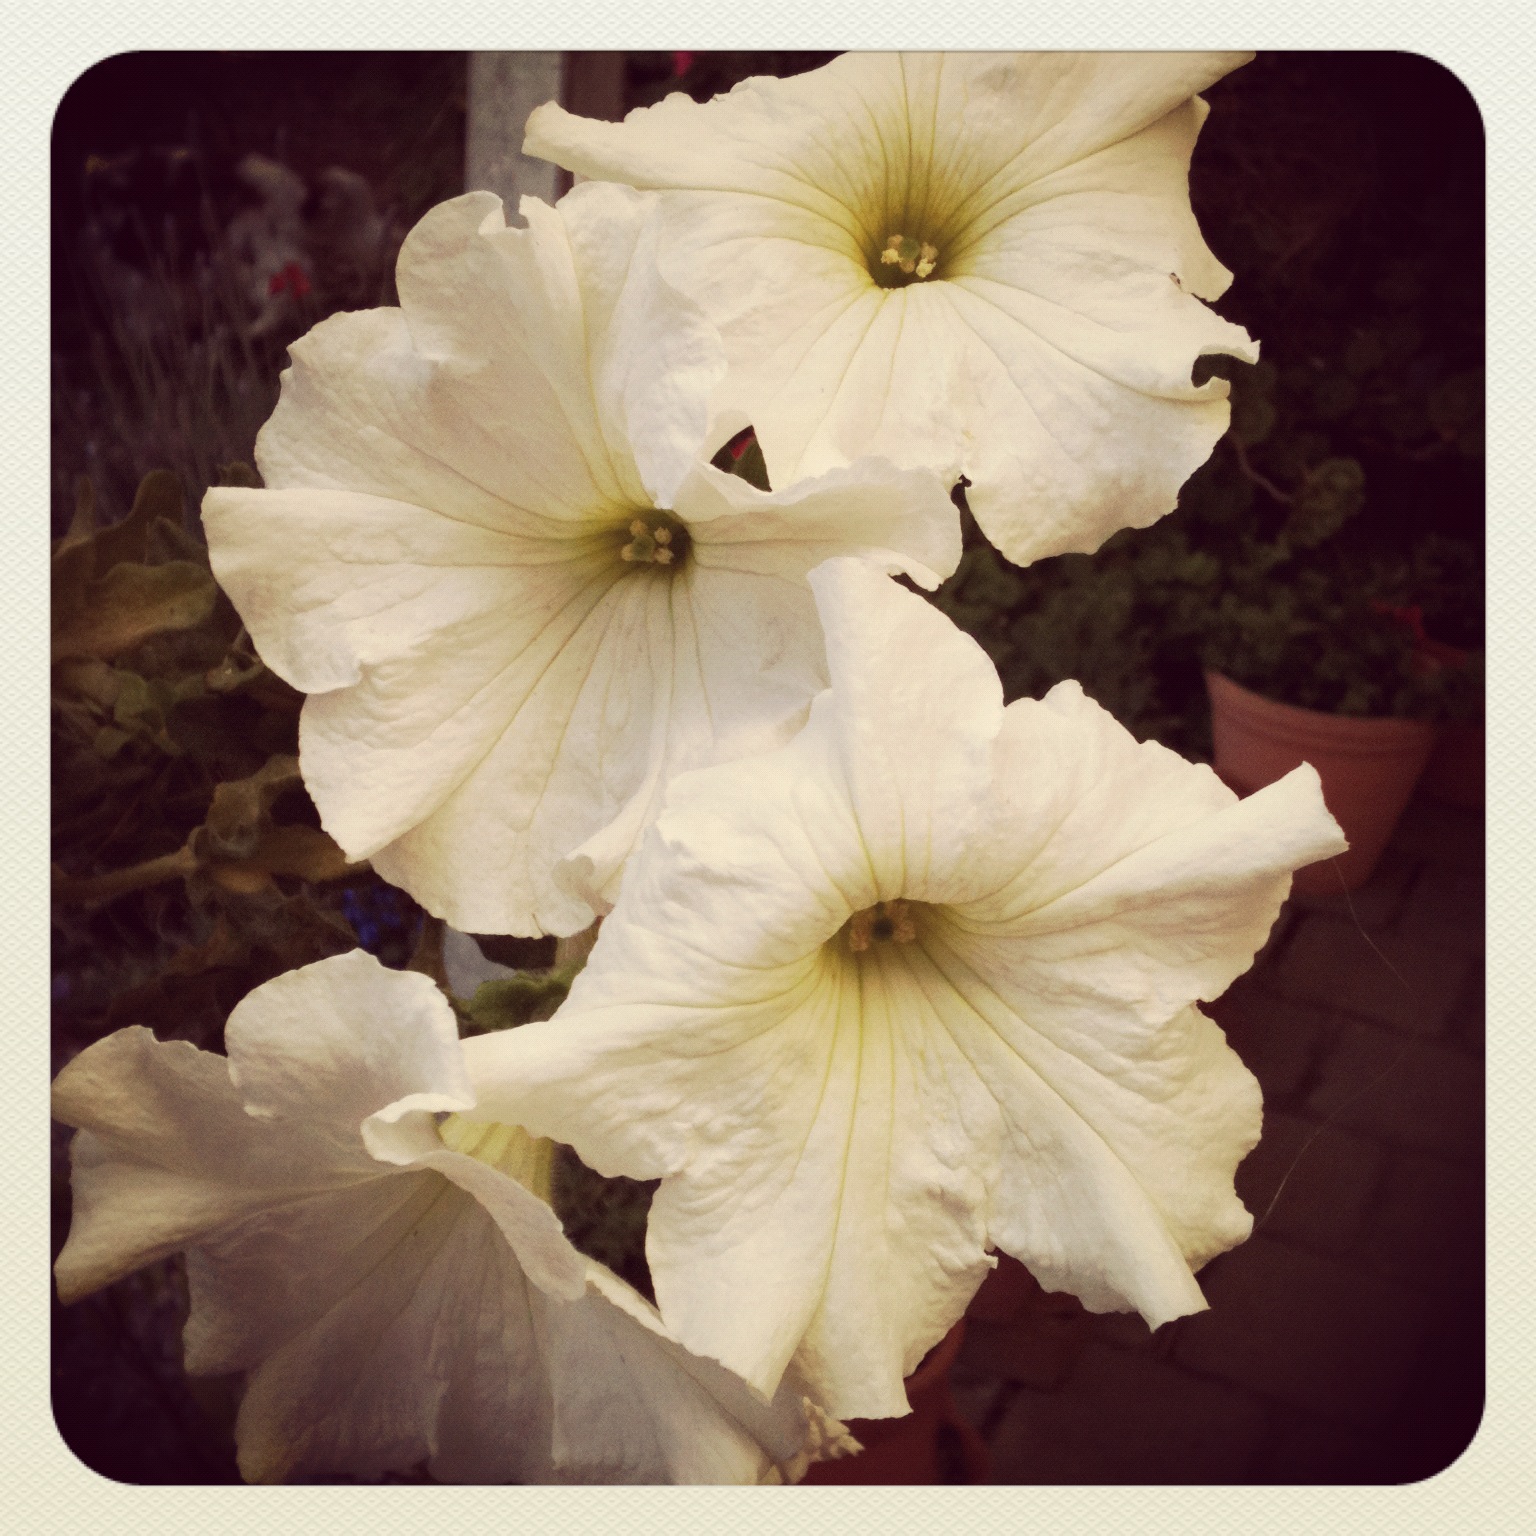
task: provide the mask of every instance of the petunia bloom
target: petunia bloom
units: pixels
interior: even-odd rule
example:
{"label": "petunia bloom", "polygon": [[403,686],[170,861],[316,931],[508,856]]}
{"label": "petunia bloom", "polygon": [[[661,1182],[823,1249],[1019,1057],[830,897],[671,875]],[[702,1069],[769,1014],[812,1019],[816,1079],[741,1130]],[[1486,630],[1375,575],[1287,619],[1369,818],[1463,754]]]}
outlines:
{"label": "petunia bloom", "polygon": [[682,775],[632,865],[587,966],[553,1020],[465,1043],[478,1109],[568,1141],[599,1171],[659,1179],[646,1245],[661,1313],[681,1340],[770,1392],[791,1361],[840,1418],[904,1413],[903,1378],[960,1315],[999,1248],[1020,1258],[1047,1289],[1074,1291],[1091,1310],[1138,1309],[1152,1325],[1205,1306],[1192,1270],[1247,1236],[1252,1221],[1233,1191],[1233,1171],[1260,1135],[1259,1087],[1196,1002],[1218,996],[1251,962],[1286,898],[1292,870],[1343,848],[1309,766],[1241,802],[1212,773],[1152,743],[1140,744],[1072,683],[1006,707],[986,656],[933,608],[861,563],[834,559],[814,573],[833,679],[797,740],[761,760]]}
{"label": "petunia bloom", "polygon": [[918,580],[933,585],[959,559],[959,518],[937,478],[871,461],[769,495],[700,461],[710,389],[724,367],[717,333],[655,270],[652,199],[614,186],[581,186],[554,208],[524,200],[528,229],[509,229],[494,195],[471,193],[432,210],[404,242],[397,272],[402,307],[333,315],[295,345],[278,406],[256,444],[266,489],[214,488],[203,503],[212,564],[268,666],[304,693],[299,762],[325,826],[352,859],[364,859],[460,930],[501,933],[577,932],[613,899],[623,864],[673,772],[780,743],[795,731],[825,673],[807,570],[831,553],[894,550]]}
{"label": "petunia bloom", "polygon": [[425,1465],[445,1481],[751,1482],[797,1476],[810,1457],[849,1448],[841,1428],[789,1387],[768,1404],[714,1362],[694,1359],[671,1339],[650,1304],[614,1275],[573,1249],[537,1188],[547,1186],[551,1148],[512,1127],[465,1123],[458,1114],[472,1104],[450,1007],[426,977],[389,971],[359,950],[282,975],[246,997],[227,1024],[228,1059],[130,1027],[89,1047],[55,1081],[55,1115],[79,1128],[72,1147],[74,1222],[56,1268],[60,1295],[68,1302],[149,1262],[185,1250],[192,1305],[183,1340],[191,1373],[249,1372],[235,1430],[241,1471],[252,1482],[317,1472],[371,1476]]}
{"label": "petunia bloom", "polygon": [[1227,428],[1226,382],[1191,383],[1195,360],[1223,352],[1254,362],[1258,352],[1246,333],[1205,307],[1232,278],[1205,246],[1188,203],[1188,164],[1207,107],[1196,94],[1248,58],[1242,54],[1133,53],[849,54],[798,78],[754,78],[703,105],[678,92],[616,124],[576,118],[551,102],[530,115],[524,149],[586,175],[662,191],[664,273],[700,301],[725,338],[731,368],[717,402],[723,418],[753,422],[775,486],[871,452],[968,476],[970,505],[989,538],[1014,562],[1096,547],[1118,528],[1146,526],[1172,508],[1179,488]]}

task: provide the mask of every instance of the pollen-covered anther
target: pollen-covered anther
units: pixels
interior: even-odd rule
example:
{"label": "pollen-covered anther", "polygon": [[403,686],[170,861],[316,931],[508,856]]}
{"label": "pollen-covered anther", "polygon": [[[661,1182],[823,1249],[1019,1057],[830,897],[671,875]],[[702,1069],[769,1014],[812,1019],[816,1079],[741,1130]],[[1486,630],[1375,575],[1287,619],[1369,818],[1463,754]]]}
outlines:
{"label": "pollen-covered anther", "polygon": [[916,929],[909,902],[902,899],[892,899],[855,913],[848,921],[849,949],[857,954],[867,950],[872,942],[908,943],[916,939]]}
{"label": "pollen-covered anther", "polygon": [[636,518],[628,525],[632,540],[620,549],[620,560],[632,563],[652,563],[665,566],[673,563],[674,551],[670,546],[673,538],[672,530],[664,525],[658,525],[654,529],[641,518]]}
{"label": "pollen-covered anther", "polygon": [[880,254],[881,264],[897,266],[903,273],[925,279],[934,271],[939,253],[934,245],[900,234],[892,234]]}

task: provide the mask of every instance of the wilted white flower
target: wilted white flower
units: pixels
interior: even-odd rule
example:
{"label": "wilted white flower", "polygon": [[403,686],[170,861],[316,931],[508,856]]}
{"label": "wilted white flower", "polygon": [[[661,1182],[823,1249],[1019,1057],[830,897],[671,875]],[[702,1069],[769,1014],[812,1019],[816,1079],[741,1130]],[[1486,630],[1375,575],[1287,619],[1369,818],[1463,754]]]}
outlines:
{"label": "wilted white flower", "polygon": [[68,1302],[153,1260],[185,1250],[192,1305],[183,1340],[191,1373],[249,1372],[235,1430],[241,1471],[252,1482],[315,1472],[371,1476],[420,1464],[444,1481],[752,1482],[798,1476],[809,1458],[849,1447],[841,1428],[788,1386],[769,1404],[713,1361],[696,1360],[671,1339],[652,1306],[613,1274],[573,1249],[537,1188],[548,1188],[550,1148],[512,1127],[466,1123],[456,1114],[472,1104],[450,1007],[427,977],[389,971],[360,950],[284,974],[249,994],[228,1020],[228,1060],[132,1027],[90,1046],[55,1081],[55,1115],[80,1128],[73,1143],[73,1228],[56,1266],[60,1295]]}
{"label": "wilted white flower", "polygon": [[1252,1220],[1233,1192],[1233,1170],[1260,1135],[1259,1087],[1195,1002],[1217,996],[1248,966],[1275,919],[1295,869],[1343,846],[1309,767],[1241,802],[1209,770],[1132,737],[1070,682],[1006,709],[986,656],[934,609],[860,562],[836,559],[813,573],[833,677],[797,740],[763,759],[683,775],[627,873],[624,890],[566,1004],[552,1021],[465,1042],[478,1108],[572,1143],[600,1171],[664,1180],[652,1205],[647,1249],[662,1315],[682,1340],[769,1392],[792,1361],[840,1417],[903,1413],[903,1378],[961,1313],[999,1248],[1019,1257],[1047,1289],[1074,1291],[1091,1310],[1138,1308],[1152,1325],[1204,1306],[1192,1269],[1246,1237]]}
{"label": "wilted white flower", "polygon": [[[270,668],[307,694],[300,730],[300,765],[325,827],[353,859],[363,858],[457,928],[475,932],[576,932],[615,895],[622,866],[671,773],[779,743],[796,729],[825,671],[806,571],[830,553],[894,549],[930,585],[959,559],[958,517],[936,477],[867,462],[770,495],[700,462],[708,392],[724,367],[718,335],[693,306],[656,274],[650,198],[613,186],[581,186],[555,210],[526,198],[527,230],[506,228],[498,198],[476,192],[436,208],[405,241],[397,275],[402,307],[333,315],[295,346],[278,408],[257,442],[266,489],[212,489],[203,505],[213,567]],[[576,874],[562,884],[553,871],[569,855]]]}
{"label": "wilted white flower", "polygon": [[731,368],[718,402],[723,418],[754,423],[775,486],[871,452],[968,475],[970,504],[987,536],[1013,561],[1094,548],[1118,528],[1146,525],[1172,508],[1181,483],[1207,456],[1229,421],[1224,381],[1191,384],[1195,359],[1215,352],[1256,360],[1251,339],[1199,302],[1222,294],[1231,278],[1203,242],[1188,203],[1187,164],[1207,108],[1196,94],[1246,59],[1246,54],[850,54],[799,78],[755,78],[701,106],[679,93],[616,124],[580,119],[549,103],[530,115],[525,149],[578,172],[664,193],[663,272],[699,300],[725,336]]}

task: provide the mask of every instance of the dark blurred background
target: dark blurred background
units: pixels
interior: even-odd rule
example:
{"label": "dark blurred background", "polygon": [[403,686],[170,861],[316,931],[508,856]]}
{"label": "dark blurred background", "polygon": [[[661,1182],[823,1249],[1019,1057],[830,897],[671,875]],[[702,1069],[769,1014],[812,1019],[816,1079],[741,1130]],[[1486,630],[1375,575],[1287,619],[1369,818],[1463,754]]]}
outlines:
{"label": "dark blurred background", "polygon": [[[211,483],[251,483],[254,436],[274,405],[287,345],[329,312],[394,302],[393,262],[404,234],[429,206],[464,189],[468,59],[463,53],[141,53],[108,59],[80,76],[58,107],[53,140],[53,450],[56,666],[55,673],[55,1063],[129,1022],[218,1050],[224,1015],[246,991],[285,968],[362,943],[392,964],[430,963],[431,932],[415,905],[329,845],[292,767],[299,698],[262,668],[231,609],[209,580],[195,509]],[[1233,379],[1233,426],[1166,520],[1113,538],[1100,552],[1012,568],[968,527],[964,563],[935,599],[994,657],[1011,699],[1072,676],[1137,734],[1208,759],[1211,741],[1203,669],[1214,668],[1270,698],[1336,714],[1416,716],[1471,726],[1480,718],[1483,629],[1483,148],[1479,112],[1460,83],[1434,62],[1404,54],[1265,54],[1215,86],[1191,173],[1192,200],[1209,244],[1237,278],[1217,307],[1263,342],[1259,367],[1218,364]],[[185,1383],[179,1369],[180,1269],[169,1263],[56,1315],[56,1419],[77,1454],[109,1477],[152,1483],[231,1480],[232,1383]],[[827,54],[568,55],[565,96],[577,108],[610,116],[683,88],[702,100],[752,73],[794,73],[826,62]],[[185,609],[174,625],[136,630],[134,614],[87,624],[115,561],[148,568]],[[1466,1424],[1482,1346],[1463,1322],[1445,1374],[1448,1419],[1421,1436],[1432,1462]],[[1398,1480],[1434,1469],[1363,1453],[1327,1480]],[[549,965],[545,947],[483,946],[513,966]],[[68,1228],[68,1187],[59,1179],[54,1247]],[[184,847],[196,850],[186,869],[162,864]],[[1475,1234],[1459,1277],[1478,1273]]]}

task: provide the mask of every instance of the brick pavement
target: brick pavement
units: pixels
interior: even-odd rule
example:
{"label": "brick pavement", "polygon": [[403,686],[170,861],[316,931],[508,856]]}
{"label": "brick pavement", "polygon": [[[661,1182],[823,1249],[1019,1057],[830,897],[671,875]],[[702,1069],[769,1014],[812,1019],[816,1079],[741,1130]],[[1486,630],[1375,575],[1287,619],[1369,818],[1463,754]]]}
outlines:
{"label": "brick pavement", "polygon": [[1018,1266],[993,1278],[975,1305],[952,1377],[957,1404],[988,1440],[996,1483],[1392,1483],[1418,1480],[1447,1466],[1469,1441],[1481,1412],[1483,1328],[1483,817],[1420,797],[1412,803],[1371,884],[1349,895],[1291,900],[1257,966],[1210,1009],[1265,1089],[1265,1136],[1238,1172],[1238,1190],[1257,1217],[1254,1238],[1200,1272],[1212,1310],[1150,1332],[1135,1316],[1092,1317],[1068,1297],[1044,1295]]}

